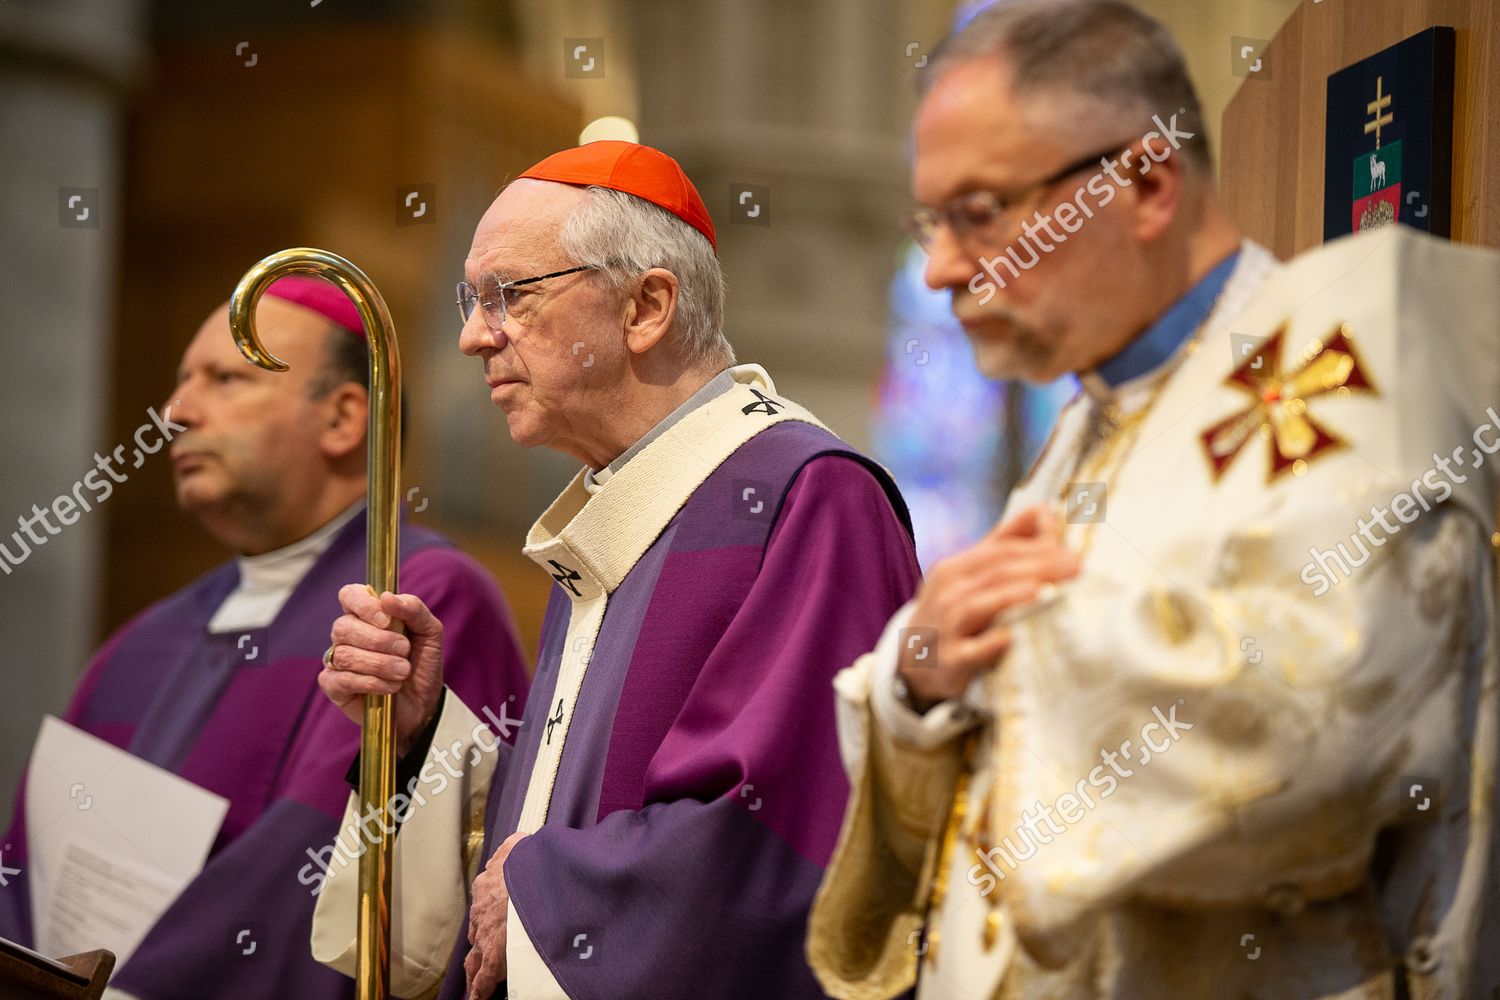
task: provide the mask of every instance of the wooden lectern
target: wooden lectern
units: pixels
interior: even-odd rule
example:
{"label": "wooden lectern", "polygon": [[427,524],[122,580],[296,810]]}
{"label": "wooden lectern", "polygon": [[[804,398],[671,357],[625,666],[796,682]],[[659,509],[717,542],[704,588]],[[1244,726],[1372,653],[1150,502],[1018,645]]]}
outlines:
{"label": "wooden lectern", "polygon": [[101,995],[115,966],[115,956],[110,951],[100,950],[80,954],[57,960],[53,960],[0,937],[0,1000],[97,1000]]}
{"label": "wooden lectern", "polygon": [[1225,111],[1222,128],[1220,190],[1229,213],[1244,233],[1285,258],[1323,243],[1323,217],[1326,86],[1329,75],[1435,24],[1453,27],[1457,31],[1452,176],[1452,239],[1459,242],[1500,248],[1500,125],[1493,111],[1500,101],[1500,4],[1494,0],[1322,0],[1297,6],[1265,51],[1270,77],[1243,83]]}

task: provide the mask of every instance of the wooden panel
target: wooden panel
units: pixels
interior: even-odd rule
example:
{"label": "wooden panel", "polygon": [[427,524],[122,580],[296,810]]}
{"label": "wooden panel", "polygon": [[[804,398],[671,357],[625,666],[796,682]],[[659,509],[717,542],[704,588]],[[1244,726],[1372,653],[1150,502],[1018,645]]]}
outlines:
{"label": "wooden panel", "polygon": [[96,1000],[101,996],[115,964],[115,956],[107,950],[98,950],[53,960],[8,940],[0,938],[0,996],[8,1000]]}
{"label": "wooden panel", "polygon": [[1453,198],[1453,239],[1500,248],[1500,121],[1491,110],[1500,105],[1500,6],[1492,0],[1327,0],[1295,9],[1266,51],[1271,78],[1246,81],[1228,106],[1223,119],[1219,182],[1228,211],[1247,234],[1285,258],[1322,243],[1327,76],[1429,27],[1440,24],[1454,27],[1457,32]]}

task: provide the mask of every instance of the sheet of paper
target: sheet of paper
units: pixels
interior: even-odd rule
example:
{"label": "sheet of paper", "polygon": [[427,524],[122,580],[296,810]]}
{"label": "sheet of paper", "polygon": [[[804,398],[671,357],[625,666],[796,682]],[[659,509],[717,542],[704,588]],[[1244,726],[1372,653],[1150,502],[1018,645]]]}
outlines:
{"label": "sheet of paper", "polygon": [[129,754],[56,718],[46,717],[34,748],[25,788],[33,920],[39,952],[55,957],[103,947],[115,952],[119,968],[160,915],[201,870],[228,809],[228,800]]}
{"label": "sheet of paper", "polygon": [[158,872],[120,857],[110,857],[72,839],[63,844],[44,924],[37,925],[37,941],[44,954],[60,957],[105,947],[116,954],[118,964],[135,949],[146,932],[177,896],[181,886]]}

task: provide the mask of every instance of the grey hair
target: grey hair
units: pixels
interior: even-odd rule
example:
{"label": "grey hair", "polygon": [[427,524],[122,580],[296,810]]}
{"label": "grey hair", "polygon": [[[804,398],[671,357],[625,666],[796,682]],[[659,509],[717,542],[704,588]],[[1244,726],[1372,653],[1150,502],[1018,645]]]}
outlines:
{"label": "grey hair", "polygon": [[1116,121],[1138,128],[1137,137],[1151,131],[1153,113],[1166,118],[1181,112],[1184,129],[1196,133],[1180,147],[1190,162],[1206,172],[1212,171],[1212,158],[1199,100],[1178,45],[1163,24],[1123,0],[998,0],[951,33],[934,52],[917,83],[924,97],[944,72],[963,62],[999,55],[1014,70],[1013,93],[1081,98],[1101,111],[1117,112]]}
{"label": "grey hair", "polygon": [[665,268],[678,278],[678,297],[672,333],[687,362],[696,367],[716,368],[735,363],[734,350],[723,333],[725,282],[720,262],[706,236],[667,210],[636,196],[593,185],[587,189],[588,197],[572,212],[562,226],[558,242],[574,261],[602,265],[602,273],[620,290],[651,268]]}

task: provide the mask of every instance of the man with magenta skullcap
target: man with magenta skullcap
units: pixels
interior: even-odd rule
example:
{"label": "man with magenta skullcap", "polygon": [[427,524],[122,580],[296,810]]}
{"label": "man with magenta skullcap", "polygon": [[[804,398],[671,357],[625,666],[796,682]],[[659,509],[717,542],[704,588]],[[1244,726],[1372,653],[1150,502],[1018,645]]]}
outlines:
{"label": "man with magenta skullcap", "polygon": [[[293,276],[272,284],[257,309],[264,344],[291,367],[274,374],[244,363],[230,334],[227,303],[207,318],[185,353],[164,412],[172,428],[171,454],[178,503],[238,557],[146,609],[112,635],[92,661],[64,716],[68,723],[229,800],[227,814],[203,869],[119,964],[106,997],[151,1000],[283,998],[318,1000],[353,997],[352,983],[315,961],[306,946],[316,898],[328,870],[354,869],[362,843],[347,836],[335,847],[349,761],[360,733],[318,690],[320,664],[340,585],[364,574],[368,354],[358,313],[341,291],[321,279]],[[480,566],[430,530],[402,526],[400,581],[441,615],[453,661],[446,682],[477,710],[519,715],[528,681],[512,622],[496,585]],[[26,848],[47,838],[50,817],[24,816],[19,805],[5,841],[7,863],[22,870],[0,894],[0,936],[30,945],[41,931],[47,903],[28,892]],[[38,760],[29,782],[66,780]]]}
{"label": "man with magenta skullcap", "polygon": [[[465,753],[464,787],[410,810],[396,844],[392,978],[395,995],[459,997],[822,997],[800,949],[809,905],[832,850],[847,789],[835,738],[832,674],[877,638],[884,619],[911,596],[919,576],[905,507],[888,475],[782,394],[760,366],[738,364],[722,330],[724,286],[711,219],[696,189],[673,159],[647,146],[604,140],[549,156],[507,186],[478,223],[460,287],[461,351],[474,358],[518,445],[544,445],[576,459],[583,467],[528,533],[524,551],[555,583],[544,621],[533,695],[507,772]],[[353,713],[366,692],[398,692],[398,739],[405,769],[468,738],[475,707],[440,683],[465,655],[443,637],[442,612],[409,595],[379,595],[347,586],[323,690]],[[340,872],[320,899],[313,932],[313,953],[344,971],[353,970],[355,879]],[[469,833],[481,844],[472,885],[453,877]],[[392,618],[406,623],[404,638],[380,627]]]}

